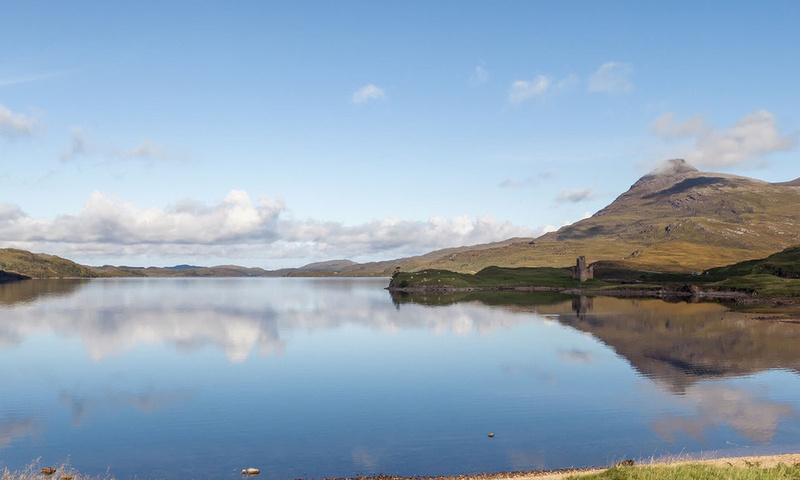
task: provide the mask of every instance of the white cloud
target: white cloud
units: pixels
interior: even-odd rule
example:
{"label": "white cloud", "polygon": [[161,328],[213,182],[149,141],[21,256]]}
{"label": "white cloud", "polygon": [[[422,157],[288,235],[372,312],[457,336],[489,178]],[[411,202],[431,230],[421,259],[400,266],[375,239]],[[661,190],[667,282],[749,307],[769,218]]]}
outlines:
{"label": "white cloud", "polygon": [[31,118],[25,115],[14,113],[1,104],[0,107],[0,135],[10,138],[25,136],[32,136],[39,130],[40,126],[38,122],[35,118]]}
{"label": "white cloud", "polygon": [[654,121],[651,128],[654,134],[671,145],[670,156],[686,158],[689,163],[699,167],[721,167],[759,163],[763,163],[766,156],[775,152],[792,150],[797,144],[796,134],[782,136],[777,127],[777,121],[772,113],[767,110],[758,110],[738,119],[729,129],[720,129],[709,125],[701,115],[695,115],[682,122],[678,120],[673,112],[663,114]]}
{"label": "white cloud", "polygon": [[547,77],[543,75],[537,75],[532,81],[522,80],[518,80],[513,82],[509,90],[508,101],[513,104],[524,102],[542,96],[550,88],[551,80]]}
{"label": "white cloud", "polygon": [[352,96],[352,102],[358,104],[364,103],[371,100],[380,100],[385,98],[385,90],[373,84],[369,84],[364,86],[355,92]]}
{"label": "white cloud", "polygon": [[424,253],[441,248],[484,243],[515,237],[532,237],[544,233],[544,228],[531,229],[483,216],[475,218],[465,215],[449,218],[433,217],[426,221],[410,221],[391,218],[350,226],[335,222],[283,219],[286,208],[282,200],[262,196],[254,203],[246,192],[233,190],[218,204],[208,205],[191,200],[183,200],[165,208],[143,208],[101,192],[94,192],[79,213],[62,215],[52,220],[32,218],[16,206],[0,204],[0,236],[8,246],[48,252],[73,258],[112,258],[125,259],[143,256],[163,258],[268,258],[272,259],[291,258],[306,260],[338,258],[371,259],[387,259]]}
{"label": "white cloud", "polygon": [[584,187],[586,188],[572,189],[563,189],[558,195],[556,199],[557,202],[564,202],[577,203],[595,198],[595,194],[592,187]]}
{"label": "white cloud", "polygon": [[589,77],[588,84],[588,90],[591,92],[598,92],[615,94],[630,91],[633,87],[630,77],[633,72],[633,67],[630,63],[611,62],[607,62]]}
{"label": "white cloud", "polygon": [[480,66],[476,66],[472,74],[469,79],[469,84],[472,86],[479,86],[488,82],[489,74],[487,70]]}
{"label": "white cloud", "polygon": [[550,77],[543,75],[538,75],[532,80],[518,80],[513,82],[509,90],[508,101],[513,104],[519,103],[541,97],[548,94],[571,89],[581,82],[575,74],[570,74],[560,80],[556,80]]}

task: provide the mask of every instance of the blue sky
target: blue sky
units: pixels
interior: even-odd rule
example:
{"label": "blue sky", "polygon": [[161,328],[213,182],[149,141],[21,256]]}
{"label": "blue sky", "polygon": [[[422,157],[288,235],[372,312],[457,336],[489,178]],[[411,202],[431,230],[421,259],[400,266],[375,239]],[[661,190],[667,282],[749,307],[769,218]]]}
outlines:
{"label": "blue sky", "polygon": [[58,254],[84,263],[152,265],[233,263],[273,268],[335,258],[375,260],[422,253],[438,248],[537,235],[601,209],[662,160],[681,156],[699,168],[779,181],[800,177],[797,147],[800,117],[799,7],[793,2],[605,2],[583,1],[473,2],[54,2],[1,1],[3,27],[0,31],[0,245]]}

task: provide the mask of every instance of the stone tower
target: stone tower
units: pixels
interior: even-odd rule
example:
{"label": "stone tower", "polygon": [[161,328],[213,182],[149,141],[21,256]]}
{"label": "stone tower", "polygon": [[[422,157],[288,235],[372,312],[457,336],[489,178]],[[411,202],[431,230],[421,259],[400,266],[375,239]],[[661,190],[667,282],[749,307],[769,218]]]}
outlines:
{"label": "stone tower", "polygon": [[587,266],[585,256],[581,256],[577,258],[576,267],[572,267],[572,278],[580,281],[584,282],[589,279],[593,279],[593,266]]}

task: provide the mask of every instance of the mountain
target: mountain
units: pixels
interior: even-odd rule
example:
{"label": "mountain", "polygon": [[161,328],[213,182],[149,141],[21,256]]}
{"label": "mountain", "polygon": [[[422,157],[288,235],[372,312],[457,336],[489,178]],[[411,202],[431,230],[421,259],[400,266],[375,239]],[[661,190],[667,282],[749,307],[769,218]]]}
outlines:
{"label": "mountain", "polygon": [[763,257],[800,243],[800,179],[781,183],[771,183],[735,175],[701,172],[681,159],[675,159],[641,178],[609,205],[590,217],[535,239],[514,239],[500,244],[435,252],[422,257],[395,261],[404,271],[431,268],[473,273],[489,266],[547,266],[562,267],[572,264],[577,256],[584,255],[589,262],[607,261],[629,268],[673,272],[703,271],[710,268]]}

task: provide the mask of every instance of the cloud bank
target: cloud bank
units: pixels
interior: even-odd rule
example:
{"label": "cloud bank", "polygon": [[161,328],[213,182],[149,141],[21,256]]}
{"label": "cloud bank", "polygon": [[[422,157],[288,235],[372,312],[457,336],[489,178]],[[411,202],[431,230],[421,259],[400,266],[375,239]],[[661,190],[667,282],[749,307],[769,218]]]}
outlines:
{"label": "cloud bank", "polygon": [[767,110],[761,109],[744,116],[735,122],[730,128],[720,129],[708,124],[702,115],[695,115],[683,121],[679,120],[674,112],[665,113],[656,119],[651,126],[652,133],[672,147],[672,156],[685,158],[691,163],[699,167],[724,167],[744,165],[757,165],[763,163],[768,155],[776,152],[793,150],[797,143],[797,135],[781,135],[774,115]]}
{"label": "cloud bank", "polygon": [[15,205],[0,204],[0,236],[7,246],[58,254],[77,259],[142,257],[170,259],[181,258],[238,258],[319,260],[345,257],[364,260],[392,258],[423,253],[434,249],[491,242],[519,236],[528,237],[543,234],[544,228],[531,229],[483,216],[475,218],[465,215],[450,218],[433,217],[425,221],[412,221],[389,218],[356,225],[345,225],[340,223],[286,218],[287,208],[282,199],[261,196],[254,202],[246,192],[234,190],[214,206],[183,199],[165,208],[143,208],[99,191],[92,193],[80,213],[61,215],[52,220],[32,218]]}

